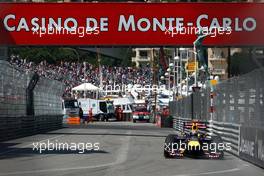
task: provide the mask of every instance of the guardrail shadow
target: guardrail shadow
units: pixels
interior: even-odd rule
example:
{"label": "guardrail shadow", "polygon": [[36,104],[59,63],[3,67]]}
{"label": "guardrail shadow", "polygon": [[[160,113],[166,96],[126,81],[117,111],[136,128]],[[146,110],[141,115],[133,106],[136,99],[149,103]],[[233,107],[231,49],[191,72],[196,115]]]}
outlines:
{"label": "guardrail shadow", "polygon": [[125,136],[138,137],[147,137],[164,138],[164,140],[167,135],[161,135],[145,134],[134,134],[118,133],[73,133],[57,132],[51,132],[46,134],[53,135],[79,135],[83,136],[81,135],[88,136],[123,136],[127,137]]}
{"label": "guardrail shadow", "polygon": [[78,129],[105,129],[122,130],[130,130],[134,131],[141,130],[155,130],[159,129],[159,131],[166,131],[171,130],[173,129],[168,127],[162,128],[158,127],[153,124],[146,123],[146,125],[143,124],[143,123],[137,126],[137,124],[129,124],[115,125],[115,123],[109,122],[108,123],[110,124],[103,124],[97,123],[93,124],[93,123],[87,125],[83,124],[77,125],[69,125],[65,124],[64,123],[63,128]]}

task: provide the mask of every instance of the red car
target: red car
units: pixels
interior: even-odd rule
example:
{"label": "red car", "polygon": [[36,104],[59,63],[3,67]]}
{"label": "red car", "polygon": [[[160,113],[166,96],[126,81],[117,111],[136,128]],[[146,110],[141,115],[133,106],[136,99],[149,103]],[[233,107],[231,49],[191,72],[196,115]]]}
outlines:
{"label": "red car", "polygon": [[148,108],[142,107],[135,107],[135,108],[132,114],[132,118],[134,123],[136,123],[136,121],[144,121],[148,122],[150,121],[150,117],[151,113],[146,109]]}

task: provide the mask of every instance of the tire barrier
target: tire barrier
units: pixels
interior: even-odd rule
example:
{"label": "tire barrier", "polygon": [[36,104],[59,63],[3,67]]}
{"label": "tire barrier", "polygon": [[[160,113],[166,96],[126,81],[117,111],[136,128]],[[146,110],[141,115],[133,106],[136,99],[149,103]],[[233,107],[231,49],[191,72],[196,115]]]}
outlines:
{"label": "tire barrier", "polygon": [[224,142],[230,144],[231,148],[229,152],[245,160],[255,164],[261,167],[264,167],[264,121],[263,117],[264,111],[264,70],[260,69],[244,75],[230,79],[219,84],[214,88],[213,92],[208,88],[199,92],[200,95],[193,95],[177,101],[170,102],[170,115],[173,116],[173,128],[180,132],[183,130],[183,124],[185,121],[189,121],[193,119],[197,119],[208,123],[208,134],[221,136]]}
{"label": "tire barrier", "polygon": [[37,75],[30,72],[24,72],[13,67],[8,62],[0,60],[0,141],[3,141],[20,137],[41,133],[60,128],[62,127],[61,96],[63,92],[64,85],[60,82],[37,76]]}

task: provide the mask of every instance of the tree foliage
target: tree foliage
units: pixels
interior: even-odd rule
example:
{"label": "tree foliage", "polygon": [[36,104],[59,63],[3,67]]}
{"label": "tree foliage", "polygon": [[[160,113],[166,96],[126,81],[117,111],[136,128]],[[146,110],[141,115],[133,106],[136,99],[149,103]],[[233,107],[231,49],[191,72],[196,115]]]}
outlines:
{"label": "tree foliage", "polygon": [[[94,65],[98,65],[98,58],[97,53],[80,50],[77,49],[79,48],[63,47],[52,47],[48,46],[46,47],[13,47],[9,48],[9,55],[13,54],[18,55],[22,58],[33,62],[38,63],[45,60],[49,63],[59,63],[60,61],[77,62],[81,62],[85,61]],[[132,49],[130,48],[124,48],[120,49],[121,54],[123,57],[122,59],[118,59],[109,57],[108,56],[100,55],[101,59],[101,64],[103,65],[114,66],[130,66],[133,64],[131,63]]]}
{"label": "tree foliage", "polygon": [[44,60],[45,60],[49,63],[54,63],[58,62],[62,60],[69,61],[76,61],[78,57],[78,51],[74,49],[65,48],[61,47],[12,47],[14,48],[9,48],[9,53],[12,54],[19,55],[21,58],[26,59],[29,61],[32,61],[38,63]]}

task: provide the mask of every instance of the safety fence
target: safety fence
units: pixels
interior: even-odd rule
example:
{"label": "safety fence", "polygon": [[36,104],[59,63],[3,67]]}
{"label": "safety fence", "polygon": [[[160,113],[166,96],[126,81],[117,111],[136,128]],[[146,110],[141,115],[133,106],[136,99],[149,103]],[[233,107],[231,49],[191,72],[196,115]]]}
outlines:
{"label": "safety fence", "polygon": [[220,83],[212,89],[209,88],[194,92],[191,96],[187,97],[177,101],[170,102],[170,115],[174,116],[173,123],[173,127],[178,131],[183,131],[183,122],[192,120],[193,119],[198,119],[207,123],[208,125],[208,133],[212,135],[220,135],[225,143],[229,143],[232,149],[230,152],[244,159],[260,166],[264,168],[264,119],[263,115],[264,111],[264,101],[263,97],[264,91],[264,71],[260,69],[244,75],[230,79],[224,82]]}
{"label": "safety fence", "polygon": [[0,60],[0,141],[6,140],[10,139],[52,130],[61,127],[62,123],[61,96],[63,91],[64,85],[60,82],[41,77],[31,72],[27,72],[19,70],[11,66],[8,62]]}

